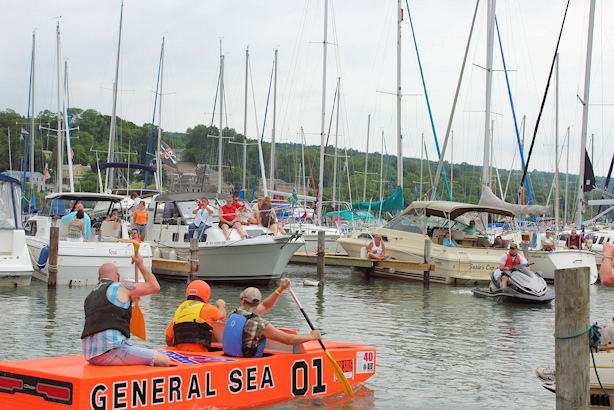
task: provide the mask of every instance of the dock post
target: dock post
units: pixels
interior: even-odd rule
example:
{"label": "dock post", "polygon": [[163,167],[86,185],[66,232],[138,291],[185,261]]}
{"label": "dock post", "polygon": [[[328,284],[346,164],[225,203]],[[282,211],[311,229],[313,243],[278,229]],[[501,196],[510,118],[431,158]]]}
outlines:
{"label": "dock post", "polygon": [[325,255],[325,233],[322,229],[318,232],[317,253],[317,272],[319,284],[322,285],[324,284],[324,277]]}
{"label": "dock post", "polygon": [[47,281],[48,285],[48,288],[56,288],[57,281],[58,267],[58,258],[59,236],[59,227],[51,227],[50,232],[49,252],[48,269],[49,276]]}
{"label": "dock post", "polygon": [[198,271],[199,267],[198,254],[198,246],[199,242],[198,238],[190,238],[190,271],[188,277],[188,284],[197,279]]}
{"label": "dock post", "polygon": [[[432,242],[428,237],[425,238],[424,249],[424,264],[430,265],[431,248]],[[429,287],[430,283],[430,268],[423,272],[423,283],[424,287]]]}
{"label": "dock post", "polygon": [[[589,409],[590,395],[589,363],[590,359],[589,331],[580,336],[567,339],[555,339],[556,396],[556,409]],[[555,310],[555,334],[559,336],[571,336],[582,332],[588,328],[590,320],[590,303],[589,280],[590,269],[586,267],[555,270],[555,293],[556,297]]]}

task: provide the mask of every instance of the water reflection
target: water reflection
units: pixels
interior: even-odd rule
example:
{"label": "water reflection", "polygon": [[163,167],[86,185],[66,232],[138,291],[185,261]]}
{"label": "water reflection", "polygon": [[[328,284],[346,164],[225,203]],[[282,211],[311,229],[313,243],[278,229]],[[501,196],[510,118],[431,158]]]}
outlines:
{"label": "water reflection", "polygon": [[[473,297],[469,288],[457,288],[433,284],[427,289],[420,284],[365,277],[362,273],[343,268],[326,267],[324,287],[302,287],[303,280],[316,280],[316,268],[308,266],[289,266],[288,273],[294,290],[314,325],[329,339],[368,344],[377,348],[377,373],[352,400],[343,395],[277,404],[273,408],[390,408],[402,406],[416,408],[484,408],[488,407],[525,408],[555,408],[555,396],[543,389],[534,376],[535,366],[551,366],[554,361],[554,309],[506,306]],[[14,360],[52,356],[81,354],[80,334],[83,328],[83,301],[93,287],[61,288],[49,292],[44,284],[36,281],[30,288],[0,289],[0,328],[4,331],[0,343],[0,360]],[[148,341],[133,340],[134,345],[153,348],[164,344],[164,331],[179,304],[185,299],[186,284],[164,282],[160,293],[143,299],[141,307],[147,326]],[[309,333],[309,327],[287,291],[265,318],[278,327],[294,328],[300,333]],[[613,291],[596,286],[591,288],[591,321],[612,320]],[[225,299],[229,313],[240,304],[239,295],[245,286],[213,285],[211,300]],[[260,287],[264,298],[275,290],[276,284]]]}

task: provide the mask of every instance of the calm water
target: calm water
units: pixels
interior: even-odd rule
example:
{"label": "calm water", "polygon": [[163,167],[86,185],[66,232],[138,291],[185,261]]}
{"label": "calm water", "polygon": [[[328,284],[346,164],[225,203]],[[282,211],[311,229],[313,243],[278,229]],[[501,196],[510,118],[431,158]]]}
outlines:
{"label": "calm water", "polygon": [[[298,400],[275,406],[279,409],[316,407],[329,408],[444,408],[555,408],[555,395],[543,389],[533,373],[536,366],[551,366],[554,361],[554,308],[506,306],[473,297],[470,289],[433,285],[425,290],[421,283],[398,282],[386,279],[366,279],[362,274],[348,269],[327,267],[325,288],[303,287],[303,279],[315,280],[315,267],[288,265],[287,274],[298,297],[315,326],[321,329],[326,339],[361,342],[377,348],[377,372],[351,400],[342,395],[314,400]],[[42,282],[34,282],[30,288],[0,289],[0,361],[81,354],[80,336],[83,326],[83,301],[92,287],[70,288],[63,287],[50,292]],[[134,344],[146,347],[158,347],[164,344],[164,331],[177,307],[185,297],[185,284],[163,282],[161,293],[144,299],[142,309],[147,323],[148,341],[133,340]],[[310,330],[289,295],[284,293],[276,307],[265,316],[277,326],[295,328],[302,334]],[[614,291],[598,286],[591,287],[591,321],[612,321]],[[220,286],[213,286],[212,300],[219,298],[226,300],[230,308],[237,306],[242,286]],[[260,286],[267,296],[275,287]]]}

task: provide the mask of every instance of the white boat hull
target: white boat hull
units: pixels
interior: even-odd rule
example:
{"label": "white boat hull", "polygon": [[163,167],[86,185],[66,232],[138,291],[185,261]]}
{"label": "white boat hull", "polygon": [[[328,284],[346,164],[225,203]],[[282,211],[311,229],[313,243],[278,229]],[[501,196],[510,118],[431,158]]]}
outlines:
{"label": "white boat hull", "polygon": [[[290,241],[290,236],[274,236],[265,235],[261,237],[246,239],[233,239],[226,241],[203,242],[199,243],[198,257],[200,269],[197,278],[207,281],[240,282],[267,281],[274,281],[280,278],[293,253],[304,246],[303,239],[294,239]],[[152,245],[160,250],[162,258],[171,259],[170,251],[174,251],[178,260],[188,260],[189,254],[189,243],[160,242]],[[183,280],[187,279],[188,273],[172,271],[161,269],[154,269],[155,276]]]}
{"label": "white boat hull", "polygon": [[[71,242],[59,240],[58,249],[58,271],[55,285],[62,286],[75,286],[79,285],[90,286],[98,283],[98,269],[105,263],[112,263],[117,266],[122,280],[135,280],[135,267],[130,256],[134,255],[134,246],[130,243],[100,242]],[[49,275],[49,262],[45,263],[42,267],[37,266],[42,248],[48,245],[48,242],[36,237],[30,237],[26,239],[32,258],[32,263],[35,267],[34,278],[47,282]],[[143,243],[138,251],[142,255],[146,267],[151,270],[152,262],[152,252],[149,244]],[[144,280],[139,272],[139,282]]]}
{"label": "white boat hull", "polygon": [[1,229],[0,234],[0,287],[14,287],[29,286],[33,274],[33,270],[25,240],[25,233],[23,229]]}
{"label": "white boat hull", "polygon": [[582,250],[563,249],[550,252],[544,251],[528,251],[528,263],[534,264],[529,267],[534,271],[541,271],[543,278],[548,282],[554,282],[554,271],[558,269],[562,269],[586,267],[590,268],[590,284],[595,283],[598,277],[595,254],[593,252]]}

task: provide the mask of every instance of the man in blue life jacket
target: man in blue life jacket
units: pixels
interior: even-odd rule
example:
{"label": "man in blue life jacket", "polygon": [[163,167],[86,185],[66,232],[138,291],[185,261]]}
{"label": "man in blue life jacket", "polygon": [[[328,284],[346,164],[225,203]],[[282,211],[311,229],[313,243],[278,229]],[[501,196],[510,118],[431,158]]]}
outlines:
{"label": "man in blue life jacket", "polygon": [[104,263],[99,270],[99,282],[85,300],[84,306],[85,314],[85,326],[81,337],[84,357],[91,364],[106,366],[127,365],[147,365],[167,367],[171,365],[168,356],[152,350],[133,346],[128,342],[130,335],[130,322],[132,314],[132,302],[143,296],[157,293],[160,289],[159,284],[152,272],[145,267],[142,256],[138,254],[132,256],[133,261],[141,272],[145,281],[136,283],[130,282],[120,282],[120,275],[116,266],[111,263]]}
{"label": "man in blue life jacket", "polygon": [[[254,287],[248,287],[240,294],[241,304],[228,319],[225,326],[223,336],[223,350],[226,355],[237,357],[261,357],[263,354],[266,338],[293,345],[300,344],[310,340],[318,340],[322,338],[319,330],[313,330],[307,335],[297,335],[284,332],[259,316],[272,307],[273,303],[268,306],[263,306],[267,300],[272,299],[273,295],[269,296],[264,302],[260,303],[262,297],[260,290]],[[278,297],[282,293],[277,290],[273,293]]]}

